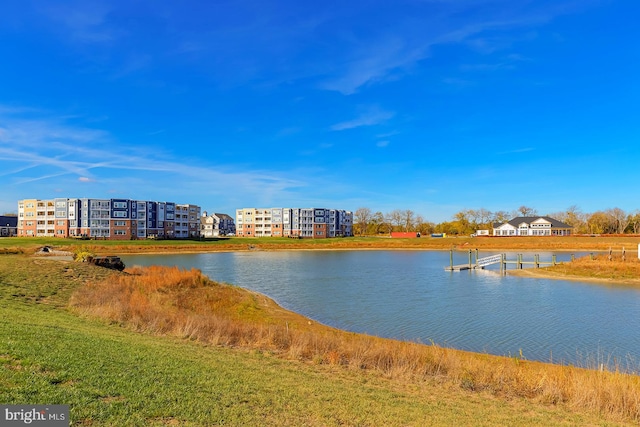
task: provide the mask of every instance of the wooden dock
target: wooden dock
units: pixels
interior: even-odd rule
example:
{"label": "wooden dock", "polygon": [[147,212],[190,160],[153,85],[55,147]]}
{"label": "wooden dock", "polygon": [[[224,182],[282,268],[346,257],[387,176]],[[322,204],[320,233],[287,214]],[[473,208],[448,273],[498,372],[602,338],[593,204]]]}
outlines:
{"label": "wooden dock", "polygon": [[475,251],[475,263],[473,260],[472,251],[469,249],[468,256],[468,263],[453,265],[453,250],[450,251],[450,265],[444,267],[445,271],[460,271],[476,269],[483,269],[487,266],[493,264],[500,264],[500,268],[502,272],[505,272],[507,268],[507,264],[514,264],[516,269],[522,269],[526,265],[531,265],[538,269],[542,265],[557,265],[556,255],[553,253],[551,261],[541,261],[539,255],[535,253],[533,261],[523,261],[523,254],[517,254],[516,260],[507,260],[506,255],[505,254],[493,255],[481,258],[479,258],[477,248]]}

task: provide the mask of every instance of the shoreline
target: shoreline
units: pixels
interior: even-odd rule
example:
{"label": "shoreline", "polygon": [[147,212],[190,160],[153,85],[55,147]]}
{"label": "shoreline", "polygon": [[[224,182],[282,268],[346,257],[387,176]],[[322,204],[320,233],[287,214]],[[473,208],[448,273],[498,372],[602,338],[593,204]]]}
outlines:
{"label": "shoreline", "polygon": [[631,285],[640,287],[640,278],[636,279],[625,279],[605,278],[571,275],[551,272],[542,268],[526,268],[528,269],[514,270],[509,270],[505,273],[510,276],[537,279],[543,279],[562,280],[582,282],[598,284],[615,285]]}

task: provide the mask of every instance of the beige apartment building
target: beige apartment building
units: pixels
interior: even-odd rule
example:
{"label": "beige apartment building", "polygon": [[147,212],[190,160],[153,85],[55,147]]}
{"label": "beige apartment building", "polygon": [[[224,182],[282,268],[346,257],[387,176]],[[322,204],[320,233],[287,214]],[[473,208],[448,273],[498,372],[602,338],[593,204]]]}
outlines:
{"label": "beige apartment building", "polygon": [[18,201],[18,220],[17,235],[27,237],[82,237],[100,239],[121,240],[155,238],[192,238],[199,237],[200,219],[200,207],[193,204],[178,204],[171,202],[143,201],[124,199],[57,198],[48,200],[28,199]]}
{"label": "beige apartment building", "polygon": [[317,238],[352,237],[353,216],[352,212],[344,210],[320,208],[243,208],[236,210],[236,234],[240,237],[284,237]]}

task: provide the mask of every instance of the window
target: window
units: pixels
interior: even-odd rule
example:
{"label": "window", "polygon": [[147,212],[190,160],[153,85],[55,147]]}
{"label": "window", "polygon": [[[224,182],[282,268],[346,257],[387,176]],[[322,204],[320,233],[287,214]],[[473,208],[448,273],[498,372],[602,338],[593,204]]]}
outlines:
{"label": "window", "polygon": [[114,235],[118,235],[123,236],[121,235],[126,235],[126,231],[124,230],[114,230]]}
{"label": "window", "polygon": [[113,203],[113,207],[116,209],[126,209],[128,203],[120,201],[119,202],[115,202]]}
{"label": "window", "polygon": [[127,212],[125,211],[114,211],[113,213],[113,217],[116,218],[126,218],[127,216]]}
{"label": "window", "polygon": [[58,222],[57,220],[57,225],[59,226],[63,226],[65,225],[65,221],[63,221],[59,220]]}
{"label": "window", "polygon": [[115,221],[114,224],[114,226],[126,226],[126,221]]}

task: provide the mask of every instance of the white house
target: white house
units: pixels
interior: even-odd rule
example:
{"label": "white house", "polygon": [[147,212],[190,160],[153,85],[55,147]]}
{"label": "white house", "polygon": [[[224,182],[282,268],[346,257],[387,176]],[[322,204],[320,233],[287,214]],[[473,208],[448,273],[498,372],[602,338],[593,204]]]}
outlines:
{"label": "white house", "polygon": [[235,235],[236,229],[234,221],[232,217],[226,214],[220,213],[214,213],[209,216],[205,210],[201,219],[201,229],[200,236],[207,238]]}
{"label": "white house", "polygon": [[494,224],[493,233],[494,236],[567,236],[572,234],[572,227],[569,225],[549,217],[543,216],[541,217],[517,217],[503,224]]}

